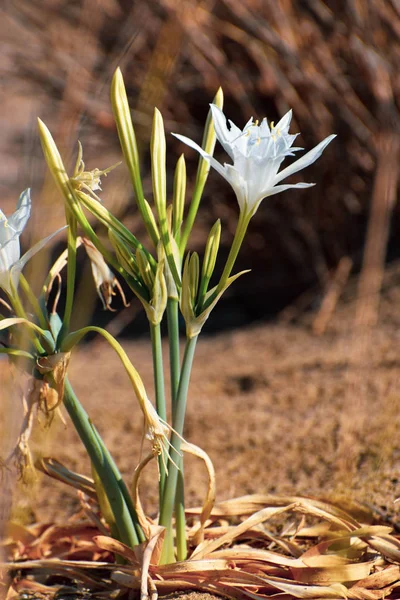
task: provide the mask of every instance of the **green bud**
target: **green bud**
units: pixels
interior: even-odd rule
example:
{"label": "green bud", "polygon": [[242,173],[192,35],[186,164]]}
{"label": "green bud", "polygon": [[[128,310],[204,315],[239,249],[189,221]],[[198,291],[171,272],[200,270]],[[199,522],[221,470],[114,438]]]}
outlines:
{"label": "green bud", "polygon": [[169,266],[176,285],[180,287],[180,275],[174,260],[167,217],[166,196],[166,145],[164,128],[162,116],[159,110],[155,109],[153,121],[151,144],[152,176],[153,191],[154,199],[157,210],[161,236]]}
{"label": "green bud", "polygon": [[148,234],[156,247],[158,240],[157,233],[149,216],[145,203],[139,165],[140,163],[138,149],[125,87],[122,74],[119,68],[115,72],[112,82],[111,89],[111,99],[113,112],[117,127],[120,142],[124,157],[128,168],[138,207],[146,227]]}
{"label": "green bud", "polygon": [[146,199],[144,199],[144,204],[146,211],[147,217],[150,223],[156,234],[157,238],[157,244],[160,239],[160,235],[154,215],[150,205]]}
{"label": "green bud", "polygon": [[159,110],[155,108],[154,113],[151,143],[152,175],[153,195],[158,214],[159,221],[161,226],[161,230],[163,230],[163,221],[166,220],[166,144],[164,128],[162,116]]}
{"label": "green bud", "polygon": [[139,273],[144,283],[148,289],[150,293],[150,299],[154,283],[154,275],[151,268],[150,264],[145,253],[139,248],[136,252],[136,261]]}
{"label": "green bud", "polygon": [[196,336],[201,330],[197,331],[196,316],[196,303],[199,281],[199,259],[198,255],[195,251],[192,255],[188,254],[185,261],[182,278],[182,285],[180,305],[181,311],[186,323],[186,334],[189,339]]}
{"label": "green bud", "polygon": [[157,248],[158,252],[158,265],[154,280],[153,293],[151,303],[154,309],[156,320],[153,324],[158,324],[162,319],[163,314],[166,308],[168,297],[168,292],[166,283],[165,272],[166,263],[163,245],[160,241]]}
{"label": "green bud", "polygon": [[183,153],[177,161],[174,178],[173,197],[172,229],[172,234],[175,239],[179,239],[181,226],[183,220],[186,189],[186,166]]}
{"label": "green bud", "polygon": [[[207,117],[202,142],[201,146],[208,154],[213,155],[216,142],[216,134],[213,122],[212,113],[210,108]],[[202,193],[210,168],[209,162],[200,157],[196,179],[194,195],[197,193],[197,186],[201,186],[201,193]],[[223,92],[221,86],[217,92],[212,102],[221,109],[223,108]]]}
{"label": "green bud", "polygon": [[69,177],[67,173],[60,154],[52,136],[46,125],[38,118],[38,127],[43,151],[48,167],[56,182],[56,183],[67,202],[69,204],[74,202],[73,191],[72,187],[69,182]]}
{"label": "green bud", "polygon": [[204,298],[208,289],[208,286],[215,268],[216,261],[219,248],[221,232],[221,224],[219,218],[210,231],[207,241],[203,263],[198,304],[199,309],[201,310]]}
{"label": "green bud", "polygon": [[108,229],[108,236],[111,244],[116,254],[118,262],[122,268],[126,270],[128,274],[132,277],[137,278],[139,271],[133,254],[131,249],[126,243],[121,236],[111,229]]}
{"label": "green bud", "polygon": [[[181,255],[183,255],[197,214],[198,209],[210,168],[210,163],[200,156],[194,189],[186,221],[182,233],[180,241],[180,249]],[[210,109],[207,117],[201,146],[208,154],[213,155],[216,142],[216,136],[211,109]],[[223,105],[223,93],[222,88],[219,88],[212,102],[222,109]]]}
{"label": "green bud", "polygon": [[[179,291],[176,285],[170,269],[169,264],[167,260],[165,260],[164,273],[165,278],[167,287],[168,294],[168,298],[173,299],[179,301]],[[180,273],[181,267],[181,261],[180,257],[179,248],[174,238],[172,236],[170,239],[171,245],[174,261]],[[163,248],[164,255],[165,257],[165,252]]]}
{"label": "green bud", "polygon": [[189,268],[189,283],[191,296],[193,305],[195,304],[197,297],[198,288],[199,284],[199,277],[200,263],[198,254],[194,251],[190,259]]}

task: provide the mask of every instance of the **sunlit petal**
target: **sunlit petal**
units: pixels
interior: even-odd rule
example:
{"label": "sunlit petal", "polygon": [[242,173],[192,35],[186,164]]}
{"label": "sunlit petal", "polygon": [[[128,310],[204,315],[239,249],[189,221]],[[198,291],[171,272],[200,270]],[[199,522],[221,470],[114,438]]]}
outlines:
{"label": "sunlit petal", "polygon": [[296,161],[284,169],[279,173],[275,179],[275,184],[282,180],[295,173],[307,167],[311,164],[315,162],[321,155],[326,146],[337,136],[335,135],[330,135],[313,149],[300,158]]}
{"label": "sunlit petal", "polygon": [[27,223],[29,219],[31,212],[31,204],[30,189],[28,188],[21,194],[18,202],[16,211],[8,220],[8,225],[19,235],[21,234]]}

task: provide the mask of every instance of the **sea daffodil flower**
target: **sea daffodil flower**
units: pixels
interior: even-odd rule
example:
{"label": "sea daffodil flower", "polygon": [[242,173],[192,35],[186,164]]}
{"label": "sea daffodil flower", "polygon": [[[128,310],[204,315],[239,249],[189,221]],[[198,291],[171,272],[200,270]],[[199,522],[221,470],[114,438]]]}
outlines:
{"label": "sea daffodil flower", "polygon": [[29,219],[31,211],[31,205],[30,190],[28,187],[21,195],[18,202],[16,211],[8,220],[0,208],[0,288],[3,288],[9,295],[13,295],[18,286],[19,279],[23,268],[29,259],[33,256],[55,235],[61,231],[64,227],[37,243],[21,257],[20,254],[20,243],[19,239]]}
{"label": "sea daffodil flower", "polygon": [[313,183],[302,183],[278,185],[282,180],[305,168],[317,160],[325,148],[336,136],[331,134],[313,149],[278,173],[281,164],[287,156],[294,156],[296,152],[303,149],[292,146],[298,134],[290,134],[289,129],[293,111],[289,110],[275,126],[271,121],[270,127],[265,117],[260,125],[251,118],[241,131],[230,119],[228,128],[224,113],[216,105],[210,104],[217,138],[232,160],[234,164],[219,163],[214,157],[203,150],[197,143],[182,135],[172,134],[177,138],[200,153],[203,158],[208,161],[213,168],[229,182],[236,194],[241,212],[253,216],[263,199],[291,188],[305,188],[313,186]]}
{"label": "sea daffodil flower", "polygon": [[20,245],[19,238],[29,219],[31,210],[31,206],[30,189],[26,189],[21,195],[18,202],[16,212],[8,219],[0,209],[0,285],[6,292],[11,293],[11,280],[16,288],[19,276],[26,261],[29,257],[25,261],[25,255],[21,260],[20,255]]}

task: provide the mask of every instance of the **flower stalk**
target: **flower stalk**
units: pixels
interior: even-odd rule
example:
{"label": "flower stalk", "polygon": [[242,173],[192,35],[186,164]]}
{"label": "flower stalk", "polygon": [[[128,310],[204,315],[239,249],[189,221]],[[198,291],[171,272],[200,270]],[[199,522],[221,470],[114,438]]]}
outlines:
{"label": "flower stalk", "polygon": [[[159,323],[155,325],[150,322],[151,341],[152,345],[153,368],[156,404],[157,415],[165,422],[167,421],[167,416],[165,396],[164,374],[161,335],[161,328]],[[166,474],[166,466],[162,456],[158,456],[159,474],[159,491],[160,505],[162,500]]]}
{"label": "flower stalk", "polygon": [[[171,447],[170,457],[168,461],[168,473],[164,490],[163,503],[160,509],[160,514],[159,523],[168,529],[172,529],[172,517],[175,503],[178,474],[178,465],[181,458],[181,446],[186,410],[187,397],[195,350],[198,337],[196,336],[187,340],[182,365],[176,403],[176,410],[172,424]],[[164,549],[161,558],[161,563],[164,564],[169,560]]]}

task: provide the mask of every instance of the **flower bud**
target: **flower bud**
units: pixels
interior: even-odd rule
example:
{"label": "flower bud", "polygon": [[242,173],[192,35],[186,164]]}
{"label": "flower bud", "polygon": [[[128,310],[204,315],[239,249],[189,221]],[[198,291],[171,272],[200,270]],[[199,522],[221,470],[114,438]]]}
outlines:
{"label": "flower bud", "polygon": [[172,218],[172,236],[179,239],[181,225],[183,220],[184,209],[186,190],[186,166],[183,153],[179,159],[176,166],[174,178],[173,195],[173,200],[172,207],[173,205]]}
{"label": "flower bud", "polygon": [[196,320],[196,304],[199,281],[199,259],[198,255],[195,251],[192,255],[188,254],[185,261],[182,278],[182,286],[180,306],[182,314],[185,320],[186,326],[186,332],[189,339],[196,336],[201,331],[197,329]]}
{"label": "flower bud", "polygon": [[108,236],[111,243],[116,254],[119,264],[133,277],[137,277],[139,273],[137,265],[133,254],[131,250],[121,237],[110,228],[108,231]]}
{"label": "flower bud", "polygon": [[199,309],[201,309],[205,295],[207,292],[209,283],[213,274],[215,266],[220,243],[221,229],[221,224],[219,218],[210,231],[206,245],[202,268],[202,272],[198,302]]}

